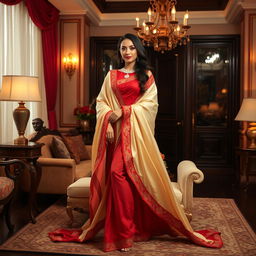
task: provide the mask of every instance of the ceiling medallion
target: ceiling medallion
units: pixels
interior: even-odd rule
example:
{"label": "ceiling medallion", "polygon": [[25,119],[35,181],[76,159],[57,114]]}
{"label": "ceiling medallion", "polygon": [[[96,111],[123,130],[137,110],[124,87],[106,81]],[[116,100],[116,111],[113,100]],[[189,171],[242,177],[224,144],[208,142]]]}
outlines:
{"label": "ceiling medallion", "polygon": [[162,52],[171,50],[178,45],[186,45],[189,41],[189,37],[187,32],[190,27],[188,24],[188,11],[185,12],[182,25],[179,25],[179,23],[176,19],[176,10],[175,5],[177,4],[177,0],[150,0],[150,6],[147,13],[148,15],[148,21],[144,21],[141,27],[139,23],[139,18],[136,18],[136,27],[133,29],[137,31],[138,37],[142,39],[144,46],[153,46],[155,51],[159,51]]}

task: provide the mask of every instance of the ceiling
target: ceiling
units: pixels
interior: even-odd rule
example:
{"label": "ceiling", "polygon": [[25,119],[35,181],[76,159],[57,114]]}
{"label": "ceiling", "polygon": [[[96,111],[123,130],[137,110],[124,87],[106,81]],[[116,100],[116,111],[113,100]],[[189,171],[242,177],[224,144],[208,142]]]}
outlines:
{"label": "ceiling", "polygon": [[[58,9],[60,10],[61,15],[83,15],[85,14],[93,26],[134,26],[134,21],[137,16],[141,19],[147,19],[147,10],[150,4],[150,0],[47,0],[50,2]],[[239,23],[240,17],[244,10],[256,9],[256,0],[177,0],[176,11],[177,9],[177,19],[183,19],[184,11],[189,10],[190,24],[230,24]]]}
{"label": "ceiling", "polygon": [[[127,13],[132,12],[130,13],[139,12],[146,12],[149,6],[149,0],[140,1],[136,0],[92,0],[101,12],[102,13]],[[177,4],[176,7],[177,11],[187,11],[185,10],[194,11],[213,11],[224,10],[226,7],[229,0],[177,0]]]}

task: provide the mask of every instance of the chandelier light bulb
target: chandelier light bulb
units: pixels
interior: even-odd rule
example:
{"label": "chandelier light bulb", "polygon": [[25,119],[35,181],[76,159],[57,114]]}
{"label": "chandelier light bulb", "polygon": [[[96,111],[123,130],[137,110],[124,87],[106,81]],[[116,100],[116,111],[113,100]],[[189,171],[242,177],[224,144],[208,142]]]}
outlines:
{"label": "chandelier light bulb", "polygon": [[184,15],[183,24],[185,26],[189,25],[188,24],[188,17],[189,19],[188,9]]}
{"label": "chandelier light bulb", "polygon": [[148,15],[148,19],[150,23],[151,21],[151,16],[152,14],[150,6],[147,13]]}
{"label": "chandelier light bulb", "polygon": [[136,17],[136,27],[139,27],[139,19],[140,18]]}
{"label": "chandelier light bulb", "polygon": [[175,21],[175,16],[176,12],[175,5],[172,7],[171,14],[172,21]]}

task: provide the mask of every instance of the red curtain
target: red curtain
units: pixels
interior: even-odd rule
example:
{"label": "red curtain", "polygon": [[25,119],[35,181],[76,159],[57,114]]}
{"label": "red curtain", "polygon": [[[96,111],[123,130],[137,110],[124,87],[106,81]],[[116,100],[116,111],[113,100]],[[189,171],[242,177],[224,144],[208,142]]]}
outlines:
{"label": "red curtain", "polygon": [[57,37],[57,24],[59,17],[59,11],[51,4],[46,0],[25,0],[26,5],[28,9],[29,14],[34,23],[42,30],[42,42],[43,52],[44,72],[46,92],[49,129],[57,129],[57,124],[56,117],[55,108],[57,93]]}
{"label": "red curtain", "polygon": [[[59,17],[59,11],[50,3],[46,0],[24,0],[25,3],[28,9],[28,12],[31,18],[35,25],[41,29],[42,33],[43,60],[44,66],[44,73],[46,93],[47,105],[48,116],[49,126],[50,129],[57,129],[57,124],[56,117],[55,108],[57,93],[57,35],[57,24]],[[18,3],[23,0],[0,0],[3,4],[13,5]]]}

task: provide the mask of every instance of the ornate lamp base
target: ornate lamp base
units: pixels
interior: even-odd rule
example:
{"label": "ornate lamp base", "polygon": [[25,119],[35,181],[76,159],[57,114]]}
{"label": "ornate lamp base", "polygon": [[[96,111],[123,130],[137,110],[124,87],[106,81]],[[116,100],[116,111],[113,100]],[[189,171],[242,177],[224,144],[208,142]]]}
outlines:
{"label": "ornate lamp base", "polygon": [[19,137],[14,140],[14,144],[25,145],[29,144],[28,143],[28,139],[24,137],[26,127],[29,119],[30,113],[30,112],[24,105],[25,103],[21,101],[19,104],[18,108],[16,108],[13,112],[13,117],[18,131]]}

